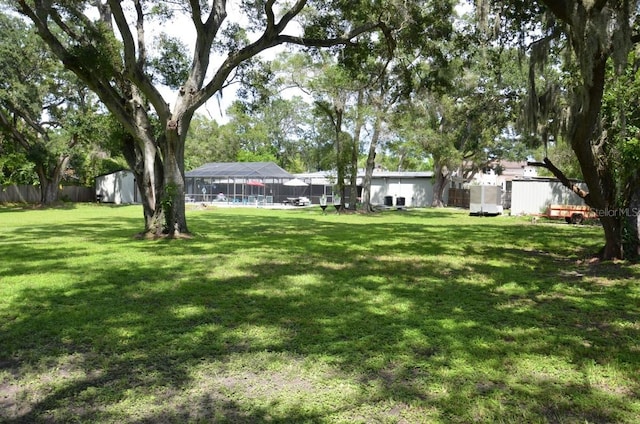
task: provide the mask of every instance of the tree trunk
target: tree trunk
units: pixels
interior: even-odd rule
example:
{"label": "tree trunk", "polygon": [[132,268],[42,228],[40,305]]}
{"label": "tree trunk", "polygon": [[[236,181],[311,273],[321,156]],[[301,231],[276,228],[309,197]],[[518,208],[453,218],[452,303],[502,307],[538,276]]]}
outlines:
{"label": "tree trunk", "polygon": [[606,260],[617,259],[622,259],[624,255],[622,232],[621,217],[617,216],[601,216],[600,221],[603,227],[605,238],[605,245],[602,250],[601,257]]}
{"label": "tree trunk", "polygon": [[[586,81],[583,86],[586,98],[583,103],[574,108],[573,113],[575,117],[569,135],[571,146],[579,162],[583,177],[588,188],[589,192],[584,198],[586,204],[599,211],[610,211],[616,209],[616,183],[612,173],[611,165],[607,163],[607,155],[601,146],[596,153],[594,142],[598,137],[597,124],[602,106],[602,100],[605,84],[607,56],[603,53],[595,56],[592,67],[592,76],[590,81]],[[623,259],[624,253],[622,231],[623,227],[622,223],[624,218],[615,213],[612,217],[602,213],[600,220],[603,226],[605,237],[605,244],[601,256],[602,260]],[[599,140],[603,147],[609,140]],[[599,136],[606,137],[606,133]]]}
{"label": "tree trunk", "polygon": [[350,181],[349,199],[350,197],[349,209],[354,211],[357,209],[358,193],[357,183],[358,169],[358,159],[361,133],[364,124],[363,113],[363,105],[364,93],[362,89],[359,89],[357,96],[356,111],[354,135],[351,145],[350,168],[351,172]]}
{"label": "tree trunk", "polygon": [[635,181],[630,193],[628,206],[625,212],[627,234],[626,235],[626,239],[624,240],[626,256],[637,260],[640,256],[640,181]]}
{"label": "tree trunk", "polygon": [[363,182],[362,201],[363,211],[367,212],[373,212],[373,207],[371,203],[371,184],[373,172],[375,168],[375,163],[376,151],[379,139],[382,122],[381,118],[377,116],[374,126],[373,134],[369,148],[366,165],[365,174]]}
{"label": "tree trunk", "polygon": [[345,184],[346,164],[344,148],[344,143],[342,131],[342,123],[344,108],[340,105],[336,104],[334,105],[335,119],[334,123],[335,129],[335,147],[337,171],[337,188],[340,199],[340,203],[338,211],[343,211],[345,208],[346,189]]}
{"label": "tree trunk", "polygon": [[160,202],[162,189],[163,173],[159,156],[155,144],[151,141],[144,142],[136,139],[131,134],[125,134],[123,142],[123,153],[126,160],[135,177],[136,184],[141,196],[145,226],[142,236],[157,237],[162,235],[164,227],[164,213]]}
{"label": "tree trunk", "polygon": [[36,172],[38,176],[40,184],[40,202],[44,205],[51,205],[57,203],[60,199],[60,192],[59,187],[70,159],[69,155],[63,154],[58,156],[55,166],[52,170],[47,169],[46,164],[40,164],[36,166]]}
{"label": "tree trunk", "polygon": [[354,211],[357,209],[358,197],[357,180],[358,168],[357,164],[358,154],[358,148],[356,140],[353,140],[352,145],[352,154],[350,166],[351,171],[349,189],[349,209]]}
{"label": "tree trunk", "polygon": [[445,205],[443,200],[444,198],[444,191],[446,188],[448,180],[448,173],[446,170],[446,166],[440,165],[435,165],[435,182],[433,188],[433,197],[431,205],[433,207],[444,207]]}
{"label": "tree trunk", "polygon": [[44,183],[44,185],[41,181],[41,203],[44,205],[52,205],[59,202],[60,198],[59,194],[60,192],[59,185],[60,181],[49,180]]}
{"label": "tree trunk", "polygon": [[178,131],[178,123],[170,120],[167,126],[166,136],[160,144],[162,146],[164,177],[164,192],[162,196],[162,206],[165,216],[166,227],[165,231],[169,236],[173,237],[188,233],[185,210],[185,188],[184,165],[184,137],[181,137]]}

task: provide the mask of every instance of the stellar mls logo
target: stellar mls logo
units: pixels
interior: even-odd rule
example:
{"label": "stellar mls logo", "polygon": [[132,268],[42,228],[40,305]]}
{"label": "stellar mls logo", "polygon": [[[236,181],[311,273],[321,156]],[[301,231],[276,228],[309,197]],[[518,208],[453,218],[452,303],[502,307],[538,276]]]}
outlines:
{"label": "stellar mls logo", "polygon": [[626,208],[608,209],[610,208],[600,209],[592,208],[591,210],[599,217],[638,217],[640,214],[640,208]]}

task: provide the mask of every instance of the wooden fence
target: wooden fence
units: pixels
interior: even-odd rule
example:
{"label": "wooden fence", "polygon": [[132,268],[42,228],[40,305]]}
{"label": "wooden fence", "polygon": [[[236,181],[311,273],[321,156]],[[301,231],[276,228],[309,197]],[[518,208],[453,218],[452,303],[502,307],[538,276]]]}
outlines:
{"label": "wooden fence", "polygon": [[470,190],[468,189],[450,188],[448,194],[448,200],[447,204],[448,206],[464,208],[469,210],[470,204]]}
{"label": "wooden fence", "polygon": [[[40,203],[40,187],[27,185],[10,185],[8,186],[0,186],[0,202],[23,203]],[[89,187],[73,186],[63,186],[60,193],[60,199],[65,201],[76,202],[91,202],[95,201],[95,190]]]}

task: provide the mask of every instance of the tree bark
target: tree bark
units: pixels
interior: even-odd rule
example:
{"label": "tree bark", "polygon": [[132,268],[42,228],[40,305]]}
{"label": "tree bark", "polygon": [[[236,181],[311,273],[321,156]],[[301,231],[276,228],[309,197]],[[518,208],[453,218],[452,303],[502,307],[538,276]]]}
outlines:
{"label": "tree bark", "polygon": [[[593,61],[591,81],[585,81],[584,87],[587,98],[579,107],[574,108],[574,112],[577,117],[570,132],[570,143],[580,165],[583,177],[589,189],[589,193],[584,197],[586,204],[599,211],[616,210],[616,186],[615,179],[612,174],[611,164],[607,163],[605,152],[601,150],[596,154],[593,140],[597,139],[596,135],[597,131],[596,127],[602,106],[602,98],[604,93],[607,56],[601,51]],[[600,213],[600,220],[603,226],[605,237],[605,245],[602,252],[602,260],[622,259],[624,255],[622,232],[623,227],[622,222],[623,218],[617,214]],[[601,143],[607,143],[606,139]]]}
{"label": "tree bark", "polygon": [[158,189],[161,188],[162,178],[162,169],[160,165],[161,162],[154,143],[137,140],[130,134],[125,134],[123,142],[123,153],[128,165],[134,174],[136,184],[141,196],[141,200],[145,225],[142,235],[150,237],[157,237],[162,235],[164,228],[164,215],[161,203],[159,201]]}
{"label": "tree bark", "polygon": [[368,153],[364,178],[363,182],[362,201],[362,208],[365,213],[373,212],[373,207],[371,203],[371,186],[372,178],[375,167],[376,150],[378,145],[382,123],[382,118],[377,115],[374,125],[373,133]]}
{"label": "tree bark", "polygon": [[184,149],[184,137],[180,134],[178,122],[172,120],[167,124],[166,138],[160,143],[163,156],[163,161],[164,179],[163,183],[164,191],[162,201],[162,207],[165,213],[166,231],[169,235],[173,237],[188,233],[185,210],[185,204]]}
{"label": "tree bark", "polygon": [[350,167],[351,173],[350,177],[349,194],[350,201],[349,208],[354,211],[357,209],[358,192],[357,189],[358,161],[358,156],[360,144],[360,138],[364,122],[362,114],[364,94],[362,89],[360,89],[357,94],[356,115],[354,132],[354,136],[351,145]]}
{"label": "tree bark", "polygon": [[444,207],[444,190],[446,189],[447,183],[449,179],[448,177],[449,173],[446,169],[446,166],[436,164],[435,169],[435,182],[433,186],[433,197],[431,205],[433,207]]}
{"label": "tree bark", "polygon": [[543,167],[549,170],[563,185],[583,199],[585,203],[597,212],[605,235],[605,245],[600,253],[600,257],[605,260],[620,259],[624,258],[623,233],[623,218],[620,213],[609,213],[616,210],[614,201],[606,202],[597,199],[603,199],[591,195],[591,191],[587,192],[581,189],[567,178],[562,171],[552,164],[548,158],[545,158],[543,162],[533,162],[529,165]]}
{"label": "tree bark", "polygon": [[56,179],[39,178],[40,182],[40,203],[43,205],[53,205],[59,201],[59,180],[56,184]]}
{"label": "tree bark", "polygon": [[40,200],[43,205],[51,205],[60,201],[60,192],[59,187],[70,159],[69,155],[61,154],[57,159],[53,169],[47,169],[47,165],[44,163],[36,164],[36,171],[40,184]]}
{"label": "tree bark", "polygon": [[640,258],[640,181],[637,180],[632,183],[630,190],[629,202],[625,213],[627,236],[623,241],[625,244],[625,249],[627,256],[636,259]]}
{"label": "tree bark", "polygon": [[[307,5],[307,1],[299,0],[275,11],[275,1],[264,2],[265,24],[263,34],[254,41],[240,48],[232,47],[217,69],[210,69],[211,52],[227,14],[225,0],[201,3],[189,1],[191,16],[197,34],[189,74],[172,111],[146,69],[149,63],[146,53],[145,22],[145,10],[140,0],[134,0],[132,9],[126,8],[118,1],[101,2],[98,6],[102,27],[96,26],[85,14],[85,3],[66,2],[53,7],[51,2],[32,2],[17,0],[16,9],[30,19],[43,39],[69,70],[75,73],[97,94],[108,109],[136,141],[128,148],[144,204],[145,233],[158,235],[162,230],[172,235],[187,233],[184,205],[184,142],[190,121],[195,111],[225,86],[230,75],[243,63],[267,49],[284,44],[292,44],[310,47],[327,47],[348,44],[360,35],[368,32],[379,31],[385,36],[391,33],[380,19],[351,26],[350,30],[340,36],[312,38],[283,34],[288,25]],[[336,126],[336,147],[338,154],[338,184],[341,197],[345,198],[345,157],[340,124]],[[92,38],[92,34],[102,34],[104,26],[113,28],[117,26],[113,40],[122,48],[116,55],[110,48],[102,49],[109,37]],[[158,139],[152,123],[156,119],[164,127]],[[65,21],[66,17],[73,17],[72,25]],[[166,217],[163,230],[159,224]],[[133,10],[134,16],[127,16]]]}
{"label": "tree bark", "polygon": [[344,105],[341,104],[335,108],[336,114],[336,142],[337,168],[337,177],[338,191],[340,196],[341,202],[339,209],[341,211],[346,210],[345,203],[347,191],[345,183],[346,173],[346,163],[347,165],[345,147],[346,142],[345,140],[345,136],[342,131],[342,124],[344,112]]}

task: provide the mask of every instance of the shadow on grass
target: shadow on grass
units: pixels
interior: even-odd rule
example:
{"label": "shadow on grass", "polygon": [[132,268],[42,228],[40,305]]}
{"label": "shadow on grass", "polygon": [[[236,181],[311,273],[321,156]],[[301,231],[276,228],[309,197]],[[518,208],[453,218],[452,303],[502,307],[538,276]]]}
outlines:
{"label": "shadow on grass", "polygon": [[[599,242],[595,233],[567,227],[545,228],[502,221],[461,219],[458,215],[439,211],[370,218],[305,214],[217,212],[190,215],[190,229],[199,236],[193,240],[145,242],[127,239],[139,221],[115,216],[78,229],[78,222],[16,230],[9,245],[0,244],[0,256],[12,259],[0,266],[5,277],[49,272],[42,265],[73,276],[74,280],[50,287],[22,288],[0,311],[3,321],[0,337],[1,390],[0,417],[7,422],[123,421],[128,422],[424,422],[521,421],[576,422],[632,422],[638,417],[640,382],[638,375],[638,267],[608,265],[591,268],[574,262]],[[66,244],[67,257],[45,241],[67,236],[84,240],[77,250]],[[96,259],[81,267],[74,258],[95,254],[96,244],[103,248]],[[43,242],[29,248],[34,239]]]}

